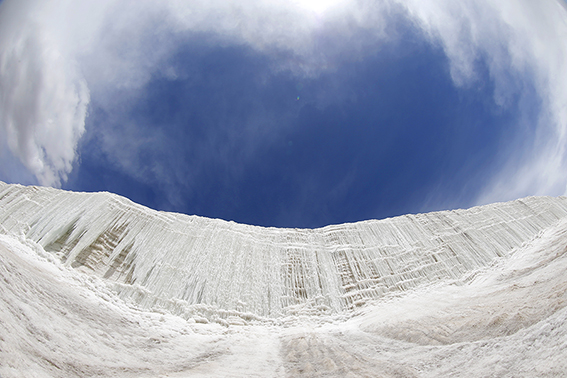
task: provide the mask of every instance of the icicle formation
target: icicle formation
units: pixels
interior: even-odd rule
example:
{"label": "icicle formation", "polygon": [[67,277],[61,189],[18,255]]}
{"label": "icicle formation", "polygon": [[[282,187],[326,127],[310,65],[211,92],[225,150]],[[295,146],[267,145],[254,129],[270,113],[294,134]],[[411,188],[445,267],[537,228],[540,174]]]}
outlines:
{"label": "icicle formation", "polygon": [[279,229],[244,225],[222,220],[155,211],[136,204],[122,197],[107,193],[75,193],[50,188],[30,187],[0,183],[0,233],[19,235],[36,242],[67,265],[112,281],[117,294],[146,308],[163,307],[179,315],[245,319],[271,318],[299,313],[335,313],[355,308],[373,299],[443,279],[458,279],[468,272],[489,265],[496,257],[506,257],[517,247],[567,215],[567,198],[536,197],[462,210],[437,212],[323,227],[318,229]]}

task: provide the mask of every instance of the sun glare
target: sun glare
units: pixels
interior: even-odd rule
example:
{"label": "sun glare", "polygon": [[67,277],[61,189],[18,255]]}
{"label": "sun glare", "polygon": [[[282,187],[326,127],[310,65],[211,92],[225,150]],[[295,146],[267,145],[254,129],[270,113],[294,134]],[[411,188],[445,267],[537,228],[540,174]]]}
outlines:
{"label": "sun glare", "polygon": [[329,9],[333,7],[343,0],[295,0],[295,3],[299,6],[307,10],[317,13],[323,13]]}

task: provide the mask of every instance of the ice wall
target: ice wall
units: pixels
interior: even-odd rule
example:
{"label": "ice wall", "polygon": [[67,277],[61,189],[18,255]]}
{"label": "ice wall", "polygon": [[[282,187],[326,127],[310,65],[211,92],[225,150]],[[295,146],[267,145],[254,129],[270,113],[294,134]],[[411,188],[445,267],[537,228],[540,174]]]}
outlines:
{"label": "ice wall", "polygon": [[145,308],[163,307],[182,316],[202,315],[206,318],[273,318],[298,313],[336,313],[349,310],[385,295],[445,279],[459,279],[472,270],[488,265],[497,257],[506,257],[515,249],[567,215],[567,198],[536,197],[462,210],[437,212],[323,227],[318,229],[279,229],[244,225],[222,220],[155,211],[136,204],[122,197],[108,193],[78,193],[39,187],[27,187],[0,183],[0,233],[25,237],[36,242],[67,265],[109,280],[119,295]]}

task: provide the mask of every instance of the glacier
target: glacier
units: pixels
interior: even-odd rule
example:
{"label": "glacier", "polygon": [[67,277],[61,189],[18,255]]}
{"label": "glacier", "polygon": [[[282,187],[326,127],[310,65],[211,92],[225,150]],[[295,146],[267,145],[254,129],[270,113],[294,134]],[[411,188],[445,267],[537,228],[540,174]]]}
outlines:
{"label": "glacier", "polygon": [[567,197],[533,197],[465,209],[418,214],[310,229],[283,229],[244,225],[233,222],[151,210],[112,193],[77,193],[50,188],[0,183],[0,376],[334,376],[556,376],[567,369],[567,276]]}

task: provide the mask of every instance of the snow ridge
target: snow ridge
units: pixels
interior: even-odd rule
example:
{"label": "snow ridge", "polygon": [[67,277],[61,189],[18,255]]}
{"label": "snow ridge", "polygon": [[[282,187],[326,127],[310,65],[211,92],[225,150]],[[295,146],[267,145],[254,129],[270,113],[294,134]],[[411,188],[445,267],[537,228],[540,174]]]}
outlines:
{"label": "snow ridge", "polygon": [[444,280],[458,280],[474,270],[488,266],[496,259],[509,257],[515,250],[567,215],[567,197],[533,197],[463,210],[437,212],[323,227],[318,229],[280,229],[245,225],[220,220],[152,210],[110,193],[77,193],[48,188],[5,184],[0,182],[0,233],[24,238],[37,243],[66,265],[108,280],[120,297],[148,309],[162,308],[185,317],[232,321],[276,318],[297,314],[341,314],[382,297]]}

